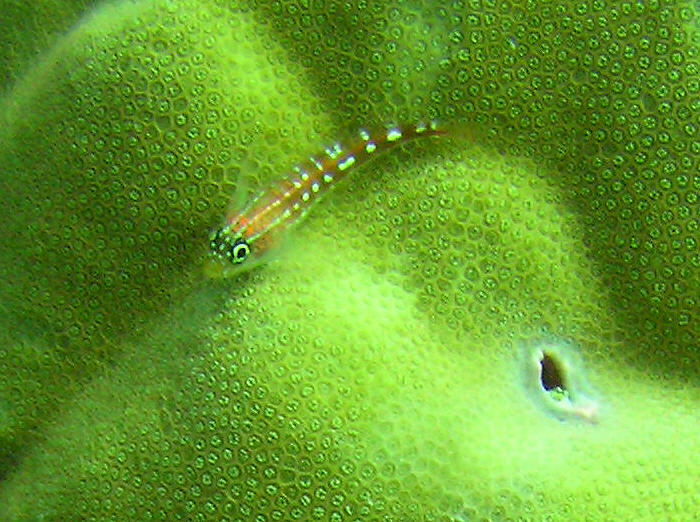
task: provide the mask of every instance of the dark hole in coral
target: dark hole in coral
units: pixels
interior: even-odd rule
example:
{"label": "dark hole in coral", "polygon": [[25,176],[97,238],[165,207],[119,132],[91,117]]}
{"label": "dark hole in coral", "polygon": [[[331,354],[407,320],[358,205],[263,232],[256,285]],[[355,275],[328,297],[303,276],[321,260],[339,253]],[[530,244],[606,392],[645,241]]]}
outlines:
{"label": "dark hole in coral", "polygon": [[559,388],[563,390],[566,389],[560,370],[555,359],[546,353],[543,353],[542,359],[540,360],[541,370],[541,383],[544,389],[547,391]]}

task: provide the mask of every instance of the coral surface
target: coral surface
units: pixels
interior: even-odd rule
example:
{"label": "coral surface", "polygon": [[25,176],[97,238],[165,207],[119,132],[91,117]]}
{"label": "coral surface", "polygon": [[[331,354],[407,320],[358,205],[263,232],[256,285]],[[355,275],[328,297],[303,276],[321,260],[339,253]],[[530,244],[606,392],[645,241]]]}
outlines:
{"label": "coral surface", "polygon": [[[0,520],[433,521],[500,520],[691,520],[700,512],[699,377],[700,12],[694,0],[467,1],[141,0],[43,2],[38,10],[4,0],[0,57],[0,198],[4,213],[0,237]],[[208,279],[202,270],[210,231],[222,222],[235,189],[255,190],[288,172],[292,165],[357,129],[435,118],[450,128],[449,136],[412,142],[360,168],[314,207],[271,262],[233,279]],[[567,381],[583,387],[596,408],[595,420],[552,415],[536,401],[577,400]],[[550,347],[553,369],[537,369],[537,346]],[[561,372],[555,396],[538,379],[544,372]]]}

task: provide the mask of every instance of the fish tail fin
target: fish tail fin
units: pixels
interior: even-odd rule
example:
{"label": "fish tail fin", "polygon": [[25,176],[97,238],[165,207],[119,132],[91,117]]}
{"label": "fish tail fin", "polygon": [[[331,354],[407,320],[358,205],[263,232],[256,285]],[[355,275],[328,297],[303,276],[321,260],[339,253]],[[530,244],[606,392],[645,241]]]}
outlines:
{"label": "fish tail fin", "polygon": [[448,123],[436,123],[439,133],[455,139],[474,143],[478,142],[482,142],[485,137],[485,132],[480,125],[475,122],[460,118],[459,120],[451,121]]}

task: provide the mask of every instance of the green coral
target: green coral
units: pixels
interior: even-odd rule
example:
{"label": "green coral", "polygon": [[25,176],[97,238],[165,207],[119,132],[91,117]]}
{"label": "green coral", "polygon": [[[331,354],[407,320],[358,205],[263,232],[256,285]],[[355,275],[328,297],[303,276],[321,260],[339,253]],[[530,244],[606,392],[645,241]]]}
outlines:
{"label": "green coral", "polygon": [[[453,2],[436,9],[431,2],[395,3],[158,1],[100,4],[67,34],[46,36],[69,25],[84,4],[65,4],[49,26],[40,15],[20,14],[1,56],[32,54],[19,28],[43,27],[34,42],[43,52],[30,69],[19,56],[2,61],[12,81],[3,86],[0,160],[5,219],[0,246],[3,333],[0,364],[0,518],[10,520],[63,519],[172,520],[605,520],[686,519],[699,511],[694,474],[700,463],[685,441],[696,440],[698,268],[698,11],[692,2]],[[452,137],[415,142],[359,171],[317,205],[274,262],[235,280],[206,281],[200,272],[209,230],[219,222],[238,183],[257,188],[327,141],[361,126],[434,116],[460,130]],[[558,421],[536,408],[521,382],[520,347],[544,340],[578,347],[587,374],[601,396],[600,424],[593,426]]]}
{"label": "green coral", "polygon": [[3,15],[0,19],[0,32],[3,36],[3,44],[0,48],[0,76],[3,80],[3,84],[0,88],[2,94],[30,68],[37,55],[46,52],[55,41],[57,33],[66,31],[79,20],[88,8],[96,3],[92,0],[44,0],[39,3],[18,2],[10,0],[0,2]]}

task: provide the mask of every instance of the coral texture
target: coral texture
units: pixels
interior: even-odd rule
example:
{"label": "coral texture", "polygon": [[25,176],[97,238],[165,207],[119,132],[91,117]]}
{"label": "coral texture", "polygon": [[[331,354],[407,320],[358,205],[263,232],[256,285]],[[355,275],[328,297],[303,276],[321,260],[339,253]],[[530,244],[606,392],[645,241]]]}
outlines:
{"label": "coral texture", "polygon": [[[218,0],[46,2],[36,11],[3,1],[0,108],[0,196],[5,216],[0,234],[0,520],[435,521],[500,520],[688,520],[700,513],[698,423],[700,253],[698,246],[700,175],[700,13],[694,0],[376,2]],[[271,262],[233,279],[208,279],[202,269],[211,229],[221,224],[235,189],[254,191],[288,172],[292,165],[357,129],[435,118],[450,128],[449,136],[412,142],[359,169],[314,207]],[[567,355],[565,377],[585,385],[596,408],[595,422],[549,414],[537,400],[561,401],[537,382],[537,359],[522,360],[540,345]]]}

